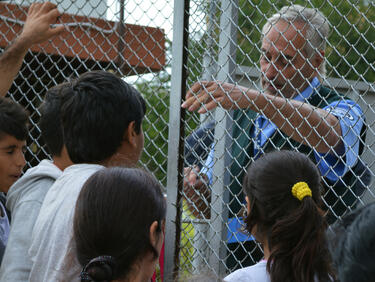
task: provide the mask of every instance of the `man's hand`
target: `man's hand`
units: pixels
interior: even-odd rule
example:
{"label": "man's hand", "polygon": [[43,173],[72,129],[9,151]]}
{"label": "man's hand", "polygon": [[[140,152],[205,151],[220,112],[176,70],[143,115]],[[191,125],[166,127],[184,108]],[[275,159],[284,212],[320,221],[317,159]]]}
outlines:
{"label": "man's hand", "polygon": [[207,175],[201,174],[198,166],[184,168],[184,197],[186,198],[190,212],[197,218],[202,218],[202,213],[205,218],[210,218],[210,206],[209,208],[211,194],[208,185],[208,180]]}
{"label": "man's hand", "polygon": [[24,44],[26,49],[30,48],[32,45],[42,43],[47,40],[59,34],[65,30],[65,28],[63,25],[56,27],[51,27],[51,25],[56,23],[60,14],[55,4],[48,2],[43,3],[33,3],[30,7],[28,11],[28,15],[22,31],[18,39],[19,43]]}
{"label": "man's hand", "polygon": [[213,109],[220,105],[226,110],[232,109],[243,108],[248,107],[251,102],[249,98],[246,94],[247,92],[251,91],[253,95],[257,95],[257,91],[234,85],[229,83],[216,82],[210,81],[202,81],[194,83],[186,95],[186,101],[182,105],[182,107],[187,109],[190,111],[194,111],[198,110],[198,113],[204,113]]}

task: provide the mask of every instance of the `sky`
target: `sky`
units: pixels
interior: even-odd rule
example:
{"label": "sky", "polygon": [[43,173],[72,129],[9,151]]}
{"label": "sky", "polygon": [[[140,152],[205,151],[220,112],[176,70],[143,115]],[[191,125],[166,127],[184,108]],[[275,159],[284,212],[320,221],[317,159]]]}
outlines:
{"label": "sky", "polygon": [[[125,0],[125,23],[141,25],[162,28],[169,40],[173,40],[173,8],[174,0]],[[191,31],[199,30],[203,32],[205,28],[205,24],[204,19],[205,15],[200,11],[196,2],[201,2],[201,0],[191,1],[191,6],[190,11],[191,13],[189,27]],[[108,7],[107,14],[107,19],[113,21],[117,21],[119,17],[119,0],[107,0]],[[127,77],[125,81],[132,83],[140,77],[138,76],[131,77]],[[148,80],[153,78],[153,74],[142,75],[142,78]],[[165,70],[170,73],[170,69]]]}
{"label": "sky", "polygon": [[[154,27],[163,28],[166,35],[172,40],[173,11],[173,0],[125,0],[125,23],[142,25]],[[107,19],[115,21],[118,20],[119,12],[119,0],[107,0],[108,5],[109,9],[107,11]]]}

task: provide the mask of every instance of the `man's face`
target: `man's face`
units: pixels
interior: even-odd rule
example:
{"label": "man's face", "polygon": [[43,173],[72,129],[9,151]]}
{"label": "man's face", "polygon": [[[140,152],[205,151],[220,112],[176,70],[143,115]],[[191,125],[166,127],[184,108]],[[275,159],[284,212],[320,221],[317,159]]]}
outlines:
{"label": "man's face", "polygon": [[21,141],[10,135],[6,135],[0,139],[0,191],[7,193],[11,185],[21,176],[22,170],[26,163],[24,156],[24,151],[26,147],[26,141]]}
{"label": "man's face", "polygon": [[303,23],[290,23],[283,21],[279,21],[266,33],[262,42],[262,54],[260,59],[261,77],[262,88],[269,94],[281,96],[288,98],[294,97],[296,93],[302,92],[308,85],[308,83],[317,73],[314,67],[319,67],[311,64],[308,59],[304,48],[306,41],[304,37],[306,33]]}

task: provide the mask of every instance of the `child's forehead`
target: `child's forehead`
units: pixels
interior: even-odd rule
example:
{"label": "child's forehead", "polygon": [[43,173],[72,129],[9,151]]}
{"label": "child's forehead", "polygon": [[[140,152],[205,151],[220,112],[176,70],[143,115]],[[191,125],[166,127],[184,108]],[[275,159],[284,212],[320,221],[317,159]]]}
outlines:
{"label": "child's forehead", "polygon": [[24,147],[26,144],[26,140],[20,140],[13,136],[9,134],[2,132],[0,134],[0,149],[4,149],[12,147]]}

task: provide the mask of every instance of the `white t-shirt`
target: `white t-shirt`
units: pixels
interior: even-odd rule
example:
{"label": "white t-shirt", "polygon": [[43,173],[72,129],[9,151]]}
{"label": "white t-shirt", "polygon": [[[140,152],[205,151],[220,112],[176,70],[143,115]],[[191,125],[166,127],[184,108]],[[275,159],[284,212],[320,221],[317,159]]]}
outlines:
{"label": "white t-shirt", "polygon": [[224,279],[225,282],[270,282],[270,277],[266,269],[267,264],[267,260],[263,260],[252,266],[244,268],[237,270],[226,277]]}
{"label": "white t-shirt", "polygon": [[77,199],[83,185],[88,178],[97,171],[104,167],[100,165],[90,164],[77,164],[66,168],[61,176],[48,191],[35,224],[32,235],[32,240],[29,253],[33,263],[29,279],[30,282],[75,281],[80,281],[79,276],[81,269],[76,257],[73,239],[73,218]]}
{"label": "white t-shirt", "polygon": [[[226,277],[224,279],[225,282],[270,282],[271,280],[266,268],[267,264],[267,260],[263,260],[258,263],[252,266],[240,269],[230,274]],[[318,280],[315,276],[315,281],[319,281]],[[330,280],[333,281],[333,279]]]}

